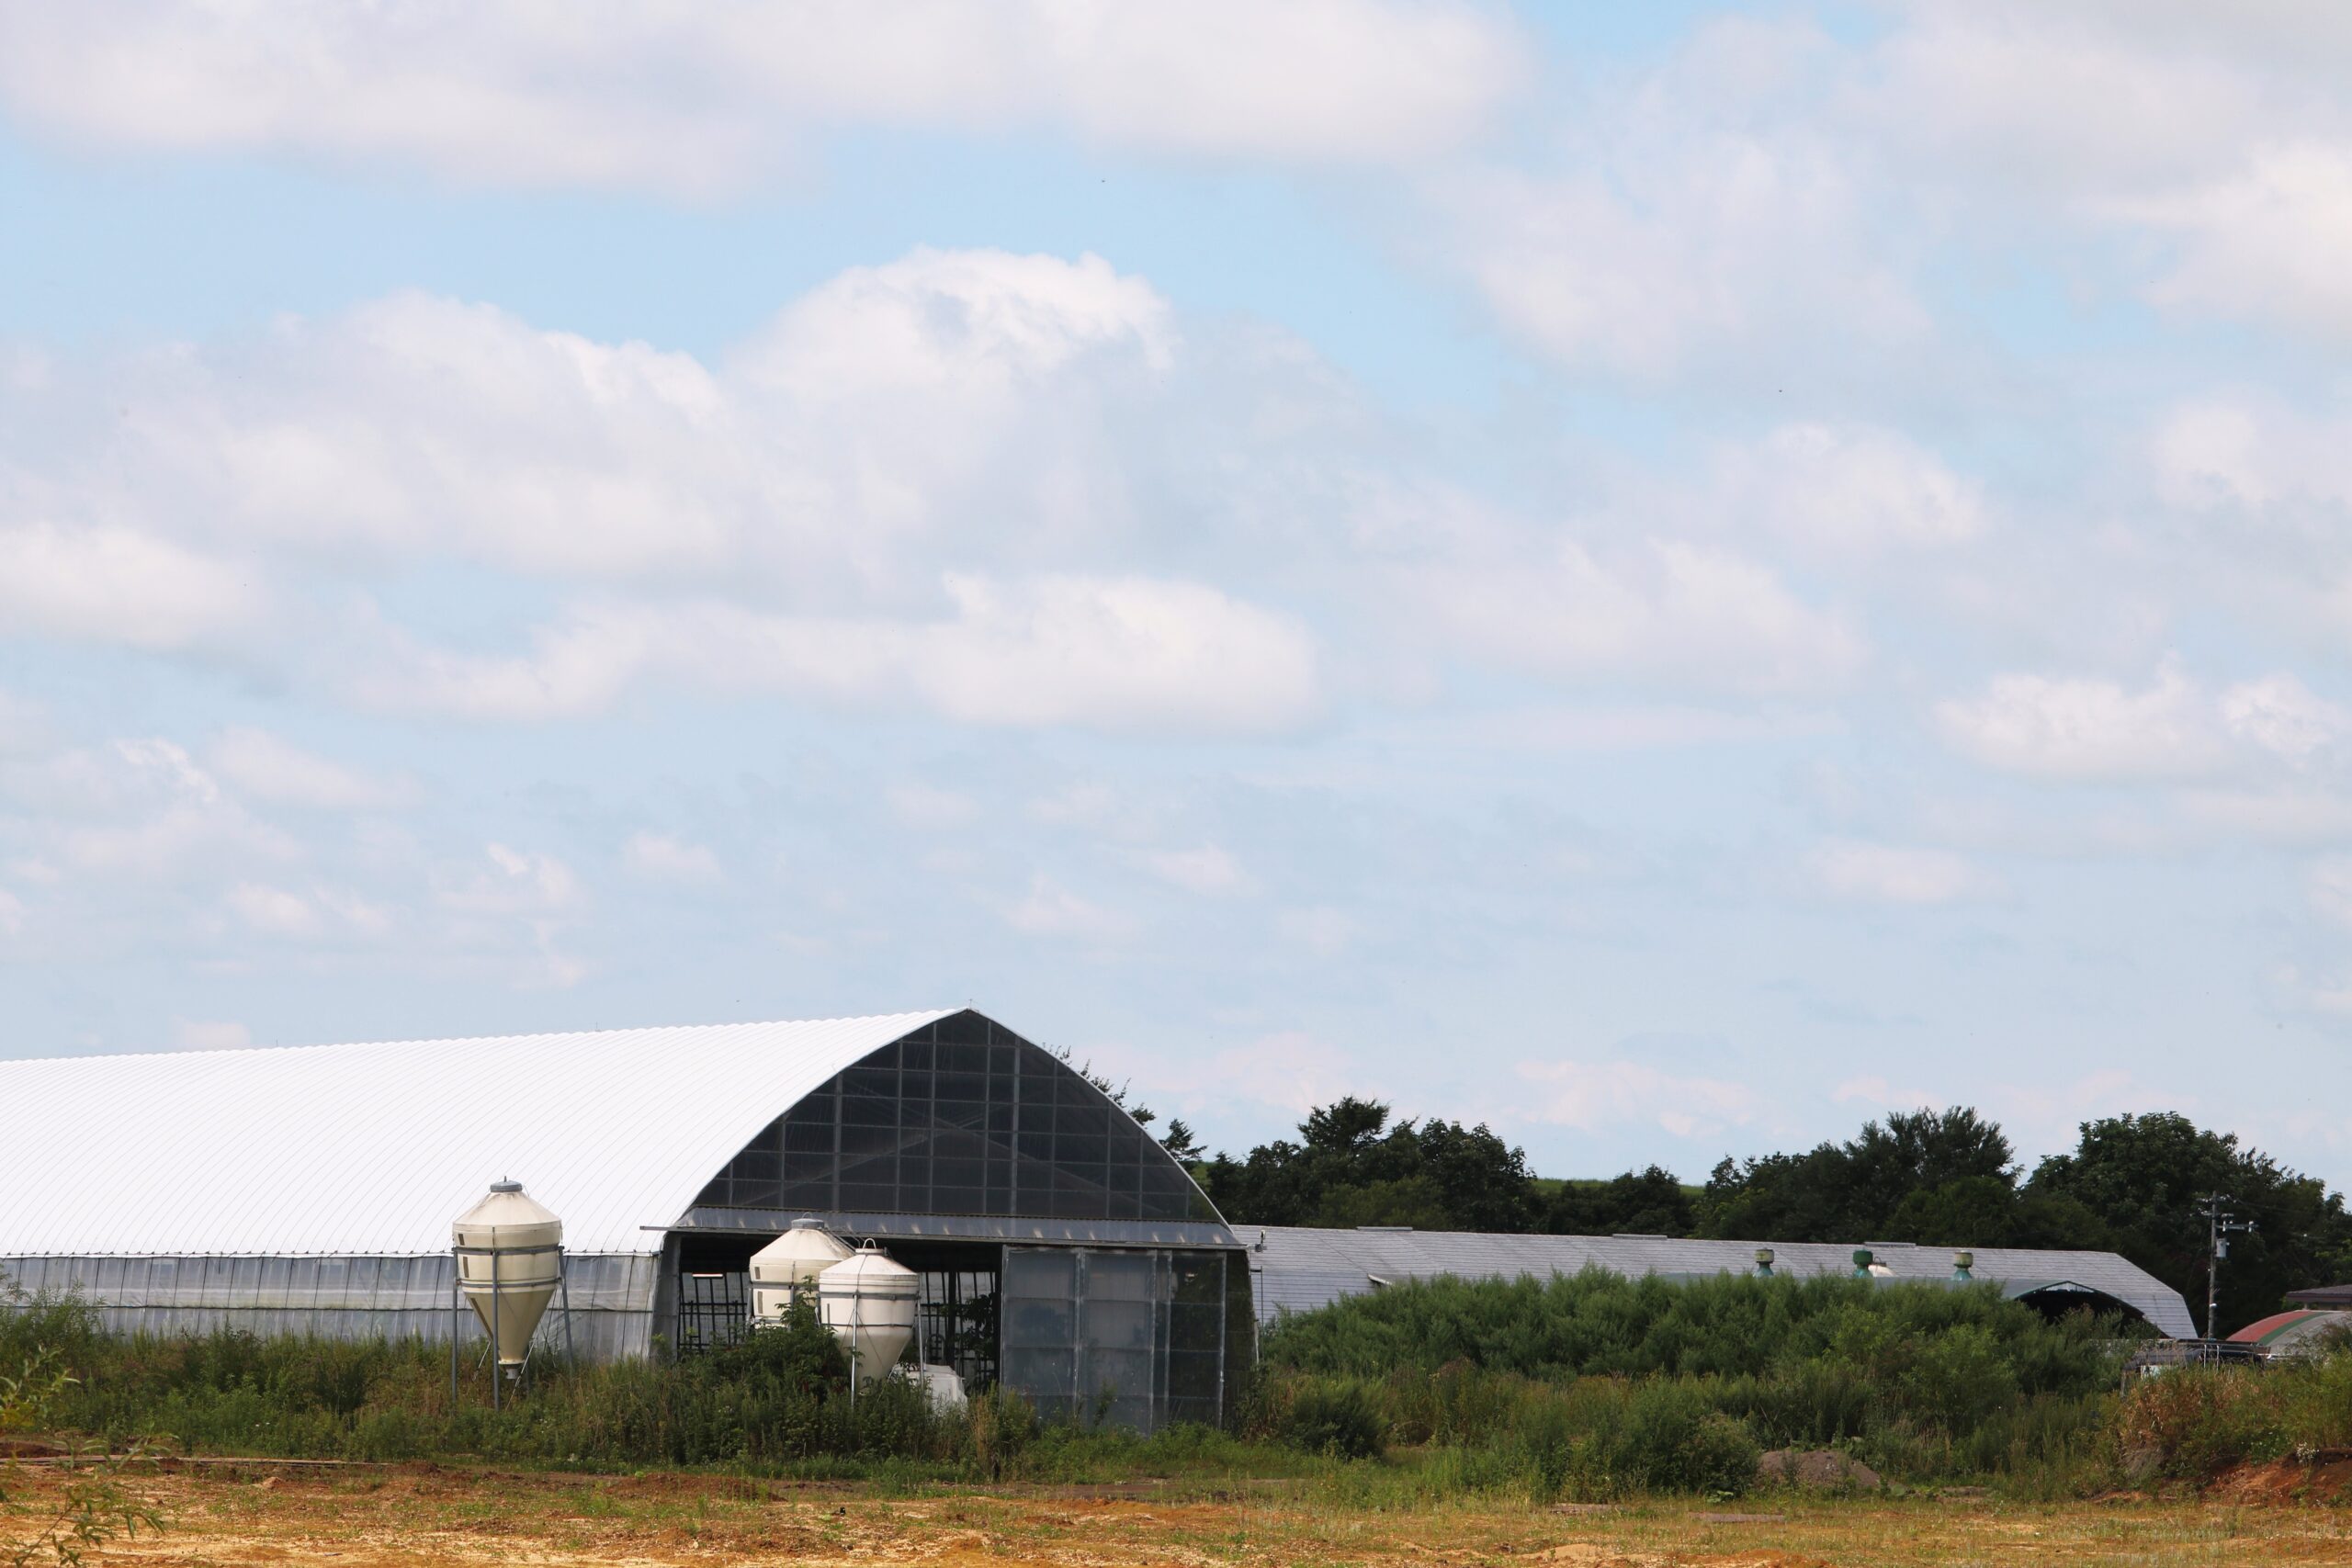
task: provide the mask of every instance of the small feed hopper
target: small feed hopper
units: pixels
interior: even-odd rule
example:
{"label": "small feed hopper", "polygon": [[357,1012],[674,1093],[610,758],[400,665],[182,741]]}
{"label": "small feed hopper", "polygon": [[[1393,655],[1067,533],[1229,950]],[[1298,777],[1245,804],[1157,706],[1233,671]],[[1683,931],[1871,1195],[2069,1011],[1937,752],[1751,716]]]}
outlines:
{"label": "small feed hopper", "polygon": [[752,1256],[748,1265],[752,1322],[755,1326],[782,1325],[793,1301],[805,1293],[813,1303],[817,1299],[819,1276],[831,1267],[852,1257],[853,1249],[813,1217],[795,1221],[789,1231]]}
{"label": "small feed hopper", "polygon": [[818,1277],[818,1303],[820,1319],[841,1341],[851,1360],[853,1393],[862,1371],[867,1380],[888,1373],[902,1356],[915,1333],[919,1280],[914,1272],[888,1257],[869,1242],[855,1253],[824,1269]]}
{"label": "small feed hopper", "polygon": [[[454,1290],[471,1308],[485,1330],[499,1375],[492,1378],[493,1403],[502,1379],[518,1379],[526,1366],[535,1335],[549,1303],[561,1292],[566,1294],[565,1327],[569,1333],[569,1303],[563,1271],[562,1223],[557,1215],[527,1196],[519,1182],[501,1180],[453,1224]],[[452,1334],[452,1389],[457,1378],[457,1334]]]}

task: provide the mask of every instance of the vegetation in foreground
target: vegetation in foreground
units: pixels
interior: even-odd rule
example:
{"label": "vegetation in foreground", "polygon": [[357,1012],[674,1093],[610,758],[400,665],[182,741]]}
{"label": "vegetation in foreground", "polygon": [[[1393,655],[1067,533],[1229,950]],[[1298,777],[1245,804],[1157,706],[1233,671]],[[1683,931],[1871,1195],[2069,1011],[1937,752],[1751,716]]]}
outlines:
{"label": "vegetation in foreground", "polygon": [[1278,1138],[1240,1156],[1183,1157],[1226,1219],[1238,1225],[1410,1225],[1417,1228],[1589,1235],[1627,1233],[1790,1242],[1906,1241],[1933,1246],[2083,1248],[2117,1251],[2195,1302],[2204,1299],[2206,1226],[2197,1205],[2206,1193],[2225,1192],[2256,1230],[2235,1239],[2222,1280],[2221,1321],[2240,1325],[2275,1309],[2285,1291],[2352,1276],[2352,1213],[2326,1185],[2173,1112],[2126,1115],[2082,1123],[2077,1147],[2024,1170],[2003,1130],[1965,1106],[1889,1114],[1844,1142],[1717,1165],[1702,1187],[1687,1187],[1657,1166],[1604,1181],[1546,1181],[1531,1174],[1522,1152],[1483,1125],[1394,1119],[1385,1104],[1348,1097],[1308,1113],[1295,1140]]}
{"label": "vegetation in foreground", "polygon": [[0,1568],[31,1568],[32,1564],[52,1563],[70,1568],[84,1562],[87,1552],[117,1539],[163,1528],[162,1513],[124,1483],[124,1476],[142,1457],[135,1443],[119,1452],[96,1454],[57,1484],[36,1490],[16,1446],[20,1435],[51,1427],[75,1380],[48,1346],[31,1348],[0,1373]]}
{"label": "vegetation in foreground", "polygon": [[1571,1279],[1407,1285],[1287,1320],[1267,1334],[1240,1434],[1180,1427],[1146,1439],[1081,1426],[1041,1426],[1019,1398],[997,1393],[946,1417],[898,1381],[866,1382],[853,1405],[841,1350],[808,1313],[738,1348],[678,1362],[538,1369],[531,1391],[492,1411],[480,1372],[452,1402],[445,1351],[425,1345],[213,1336],[118,1338],[102,1334],[78,1302],[27,1302],[0,1317],[0,1367],[48,1357],[52,1422],[117,1446],[144,1442],[162,1451],[390,1461],[469,1457],[560,1470],[725,1469],[758,1476],[877,1480],[890,1485],[1009,1481],[1102,1483],[1136,1476],[1285,1478],[1354,1506],[1424,1506],[1475,1497],[1608,1501],[1654,1495],[1736,1495],[1755,1489],[1762,1451],[1833,1450],[1900,1486],[1989,1485],[2014,1498],[2061,1498],[2131,1484],[2206,1483],[2240,1463],[2352,1445],[2352,1356],[2267,1371],[2182,1371],[2115,1393],[2123,1345],[2114,1322],[2085,1315],[2052,1323],[1993,1291],[1728,1277],[1682,1285],[1589,1272]]}

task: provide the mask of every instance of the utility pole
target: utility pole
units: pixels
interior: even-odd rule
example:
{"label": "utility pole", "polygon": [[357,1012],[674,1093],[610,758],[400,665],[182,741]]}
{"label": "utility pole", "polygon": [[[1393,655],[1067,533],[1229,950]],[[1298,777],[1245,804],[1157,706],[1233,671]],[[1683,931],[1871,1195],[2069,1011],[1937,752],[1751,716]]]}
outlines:
{"label": "utility pole", "polygon": [[2217,1331],[2218,1305],[2218,1264],[2227,1254],[2230,1233],[2250,1233],[2256,1228],[2254,1221],[2237,1219],[2227,1207],[2232,1201],[2227,1194],[2212,1193],[2201,1200],[2199,1210],[2209,1221],[2208,1281],[2209,1285],[2204,1337],[2211,1342],[2221,1338]]}

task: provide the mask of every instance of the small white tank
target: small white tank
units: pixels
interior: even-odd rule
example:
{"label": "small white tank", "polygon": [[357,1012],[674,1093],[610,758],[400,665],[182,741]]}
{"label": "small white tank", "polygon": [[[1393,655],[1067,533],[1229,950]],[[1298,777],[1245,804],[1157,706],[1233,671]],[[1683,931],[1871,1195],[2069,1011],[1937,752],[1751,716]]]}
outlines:
{"label": "small white tank", "polygon": [[852,1248],[813,1219],[800,1219],[785,1234],[754,1254],[749,1264],[752,1322],[755,1325],[781,1325],[793,1297],[806,1290],[814,1300],[818,1277],[826,1269],[852,1256]]}
{"label": "small white tank", "polygon": [[854,1372],[862,1381],[885,1374],[899,1361],[914,1333],[919,1280],[915,1273],[879,1252],[870,1242],[850,1257],[823,1269],[818,1278],[820,1316],[851,1355]]}
{"label": "small white tank", "polygon": [[932,1410],[937,1414],[950,1416],[960,1415],[968,1408],[968,1398],[962,1378],[952,1367],[934,1364],[920,1365],[905,1364],[899,1371],[922,1389]]}
{"label": "small white tank", "polygon": [[531,1338],[560,1284],[562,1223],[555,1214],[528,1197],[519,1183],[503,1179],[453,1224],[455,1247],[490,1250],[461,1252],[457,1258],[460,1289],[496,1344],[501,1366],[518,1366],[525,1360]]}

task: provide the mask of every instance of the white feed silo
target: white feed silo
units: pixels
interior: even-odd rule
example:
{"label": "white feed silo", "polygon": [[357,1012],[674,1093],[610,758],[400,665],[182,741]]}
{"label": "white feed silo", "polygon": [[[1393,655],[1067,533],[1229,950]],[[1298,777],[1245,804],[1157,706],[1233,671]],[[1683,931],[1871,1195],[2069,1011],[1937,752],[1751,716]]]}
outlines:
{"label": "white feed silo", "polygon": [[915,1331],[919,1279],[914,1272],[887,1257],[869,1242],[852,1256],[824,1269],[818,1278],[820,1316],[851,1355],[853,1391],[861,1371],[867,1380],[888,1373],[903,1353]]}
{"label": "white feed silo", "polygon": [[456,1221],[452,1228],[458,1288],[483,1324],[502,1369],[517,1369],[526,1361],[532,1337],[548,1306],[562,1284],[562,1224],[559,1217],[526,1195],[520,1183],[503,1179]]}
{"label": "white feed silo", "polygon": [[853,1256],[851,1247],[813,1218],[797,1220],[788,1231],[753,1255],[749,1264],[752,1322],[756,1325],[783,1324],[792,1298],[805,1291],[814,1301],[818,1278],[826,1269]]}

